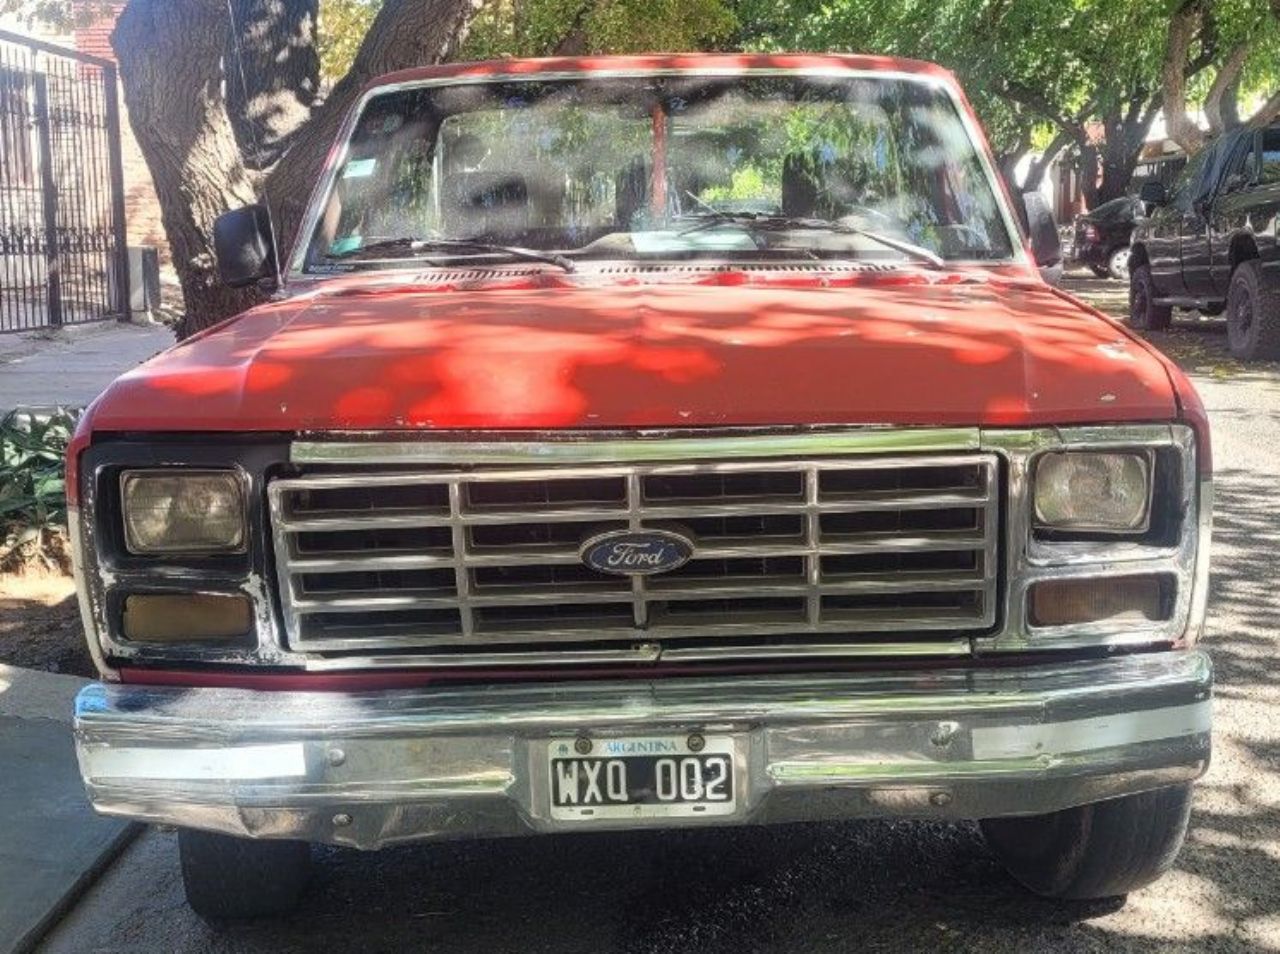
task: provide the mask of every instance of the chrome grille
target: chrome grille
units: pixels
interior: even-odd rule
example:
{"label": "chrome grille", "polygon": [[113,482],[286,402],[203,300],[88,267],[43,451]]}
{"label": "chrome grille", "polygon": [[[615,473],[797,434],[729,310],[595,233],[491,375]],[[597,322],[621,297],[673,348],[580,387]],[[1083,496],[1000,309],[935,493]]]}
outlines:
{"label": "chrome grille", "polygon": [[[649,642],[774,638],[805,634],[859,640],[878,634],[906,641],[932,633],[975,633],[995,624],[998,479],[995,455],[967,454],[521,468],[488,467],[476,470],[321,472],[271,482],[269,493],[286,633],[293,649],[326,652],[405,649],[478,650],[515,644]],[[677,570],[648,578],[607,576],[583,565],[578,554],[582,542],[604,531],[672,528],[696,540],[695,557]]]}

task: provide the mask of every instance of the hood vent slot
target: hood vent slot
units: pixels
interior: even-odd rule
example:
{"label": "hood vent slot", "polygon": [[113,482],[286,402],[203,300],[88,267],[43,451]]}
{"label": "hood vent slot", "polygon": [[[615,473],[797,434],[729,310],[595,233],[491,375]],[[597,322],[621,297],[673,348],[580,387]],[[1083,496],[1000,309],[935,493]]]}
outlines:
{"label": "hood vent slot", "polygon": [[[707,276],[734,273],[784,275],[843,275],[892,272],[898,270],[899,265],[884,263],[679,263],[598,263],[582,262],[571,278],[576,280],[611,279],[622,277],[660,279],[673,277]],[[492,281],[508,281],[560,273],[548,266],[533,265],[495,268],[458,268],[425,270],[413,276],[412,283],[418,285],[477,285]]]}

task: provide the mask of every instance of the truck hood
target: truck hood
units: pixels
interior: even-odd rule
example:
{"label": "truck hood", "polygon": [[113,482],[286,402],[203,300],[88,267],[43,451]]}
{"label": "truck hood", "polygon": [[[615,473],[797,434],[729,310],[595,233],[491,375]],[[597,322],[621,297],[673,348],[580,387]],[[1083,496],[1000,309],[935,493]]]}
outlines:
{"label": "truck hood", "polygon": [[570,276],[533,287],[431,289],[334,281],[319,291],[255,309],[154,358],[116,381],[94,406],[94,431],[266,431],[686,427],[848,424],[1012,426],[1173,419],[1178,411],[1169,377],[1158,358],[1114,324],[1038,283],[991,278],[963,280],[900,272],[847,283],[717,283],[595,286]]}

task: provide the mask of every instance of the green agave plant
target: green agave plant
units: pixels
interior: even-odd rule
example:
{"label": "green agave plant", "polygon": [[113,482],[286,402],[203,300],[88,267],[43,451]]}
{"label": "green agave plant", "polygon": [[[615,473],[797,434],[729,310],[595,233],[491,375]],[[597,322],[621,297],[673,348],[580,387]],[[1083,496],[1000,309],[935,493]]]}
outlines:
{"label": "green agave plant", "polygon": [[42,557],[52,535],[66,529],[66,517],[64,466],[66,450],[78,420],[79,411],[58,408],[51,411],[12,411],[0,420],[0,568],[19,551]]}

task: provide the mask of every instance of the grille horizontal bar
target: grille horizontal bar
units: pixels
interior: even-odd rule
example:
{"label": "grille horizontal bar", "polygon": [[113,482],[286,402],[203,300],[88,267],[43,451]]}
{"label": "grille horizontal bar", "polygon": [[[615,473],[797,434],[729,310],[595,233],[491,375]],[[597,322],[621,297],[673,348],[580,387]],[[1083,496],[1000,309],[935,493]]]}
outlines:
{"label": "grille horizontal bar", "polygon": [[[479,651],[492,646],[654,641],[830,634],[854,639],[871,634],[917,635],[976,632],[994,625],[999,484],[993,454],[930,455],[525,468],[489,467],[475,470],[318,473],[272,481],[269,494],[287,636],[294,649],[322,652],[424,649]],[[674,572],[646,578],[610,576],[582,564],[581,543],[603,531],[673,529],[696,542],[692,560]]]}

